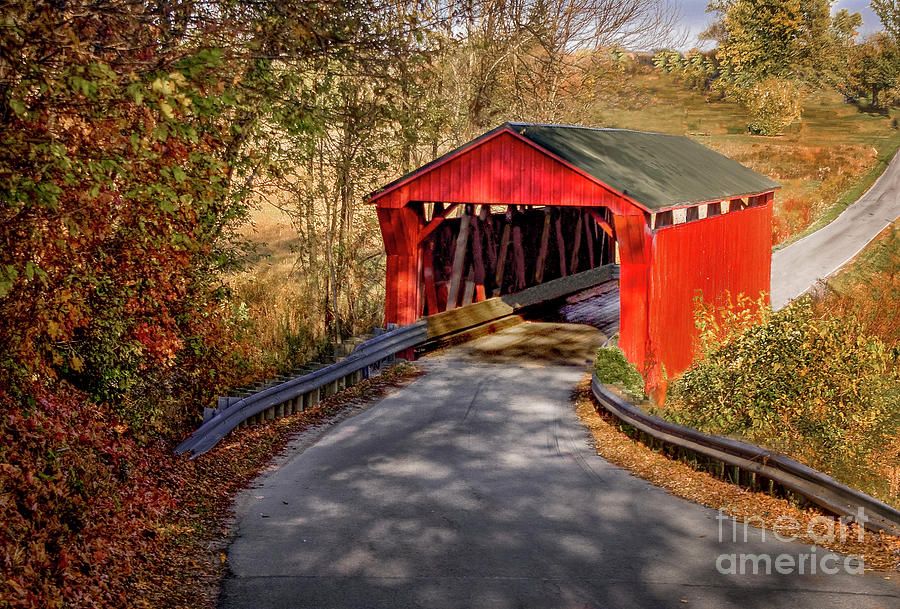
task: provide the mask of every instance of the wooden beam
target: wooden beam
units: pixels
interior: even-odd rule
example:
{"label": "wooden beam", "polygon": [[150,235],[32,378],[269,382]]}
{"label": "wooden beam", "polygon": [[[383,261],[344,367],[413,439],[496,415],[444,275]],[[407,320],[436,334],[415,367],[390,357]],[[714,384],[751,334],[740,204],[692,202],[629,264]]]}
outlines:
{"label": "wooden beam", "polygon": [[614,230],[599,210],[590,208],[586,210],[591,216],[600,228],[612,239],[614,239]]}
{"label": "wooden beam", "polygon": [[462,306],[467,306],[472,304],[475,290],[474,269],[470,268],[465,284],[462,300]]}
{"label": "wooden beam", "polygon": [[493,295],[496,296],[502,291],[505,267],[510,241],[511,225],[509,212],[507,215],[507,222],[504,226],[501,240],[499,253],[497,257],[497,262],[495,278],[496,280],[496,287]]}
{"label": "wooden beam", "polygon": [[523,248],[521,227],[514,223],[512,231],[513,237],[513,251],[514,265],[516,280],[516,289],[522,289],[526,286],[524,249]]}
{"label": "wooden beam", "polygon": [[537,258],[534,278],[536,283],[541,283],[543,280],[544,269],[549,240],[551,224],[551,207],[545,207],[545,215],[539,250],[538,258]]}
{"label": "wooden beam", "polygon": [[434,277],[434,244],[433,241],[426,244],[423,254],[423,271],[425,290],[426,307],[429,315],[439,312],[439,307]]}
{"label": "wooden beam", "polygon": [[485,284],[486,274],[484,260],[482,226],[483,224],[480,216],[473,216],[472,250],[473,254],[474,280],[475,286],[475,303],[485,299]]}
{"label": "wooden beam", "polygon": [[451,310],[457,306],[467,246],[471,217],[468,213],[464,213],[461,218],[459,233],[457,237],[451,274],[447,306],[447,310]]}
{"label": "wooden beam", "polygon": [[486,249],[488,261],[488,270],[492,275],[495,271],[497,262],[497,248],[493,224],[493,219],[490,213],[490,205],[482,205],[479,213],[479,217],[481,221],[481,225],[484,230],[486,238]]}
{"label": "wooden beam", "polygon": [[561,277],[566,277],[567,275],[565,245],[562,228],[562,211],[561,209],[557,216],[555,224],[555,228]]}
{"label": "wooden beam", "polygon": [[443,221],[459,204],[455,203],[440,212],[436,206],[435,211],[438,215],[431,220],[424,228],[419,231],[418,236],[417,243],[422,243]]}
{"label": "wooden beam", "polygon": [[581,235],[583,220],[583,215],[580,210],[579,210],[576,222],[576,226],[574,232],[574,241],[569,269],[569,273],[576,273],[578,270],[579,256],[579,252],[581,241]]}
{"label": "wooden beam", "polygon": [[590,222],[584,222],[584,228],[588,250],[590,267],[593,268],[596,266],[595,260],[593,243],[594,239],[592,231],[592,227]]}

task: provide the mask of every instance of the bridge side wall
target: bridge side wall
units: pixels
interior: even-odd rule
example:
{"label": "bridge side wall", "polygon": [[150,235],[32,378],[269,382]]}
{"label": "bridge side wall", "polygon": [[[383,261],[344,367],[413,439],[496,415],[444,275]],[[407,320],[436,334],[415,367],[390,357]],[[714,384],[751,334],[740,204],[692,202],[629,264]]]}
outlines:
{"label": "bridge side wall", "polygon": [[648,346],[644,357],[650,360],[651,377],[646,379],[649,386],[658,385],[664,371],[670,377],[687,369],[693,361],[698,333],[694,323],[695,297],[702,296],[704,301],[722,305],[729,297],[733,300],[741,293],[756,300],[763,293],[768,305],[770,286],[772,234],[772,197],[770,193],[761,197],[754,206],[701,220],[658,229],[653,236],[649,269],[648,330]]}

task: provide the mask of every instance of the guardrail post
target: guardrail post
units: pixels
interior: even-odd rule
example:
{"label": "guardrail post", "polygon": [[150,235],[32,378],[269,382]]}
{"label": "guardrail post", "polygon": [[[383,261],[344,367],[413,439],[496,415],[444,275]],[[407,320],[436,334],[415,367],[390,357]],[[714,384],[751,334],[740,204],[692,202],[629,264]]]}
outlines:
{"label": "guardrail post", "polygon": [[275,411],[274,416],[276,418],[283,418],[285,415],[285,404],[286,403],[282,402],[275,407]]}

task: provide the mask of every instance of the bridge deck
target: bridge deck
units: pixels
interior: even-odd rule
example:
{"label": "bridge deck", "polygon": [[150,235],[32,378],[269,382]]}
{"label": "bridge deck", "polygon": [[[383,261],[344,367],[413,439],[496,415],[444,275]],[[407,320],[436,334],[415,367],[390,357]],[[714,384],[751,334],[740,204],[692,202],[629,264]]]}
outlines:
{"label": "bridge deck", "polygon": [[570,296],[562,301],[540,311],[536,317],[542,320],[588,325],[598,329],[609,338],[619,331],[620,308],[619,293],[617,282],[608,282],[591,288]]}

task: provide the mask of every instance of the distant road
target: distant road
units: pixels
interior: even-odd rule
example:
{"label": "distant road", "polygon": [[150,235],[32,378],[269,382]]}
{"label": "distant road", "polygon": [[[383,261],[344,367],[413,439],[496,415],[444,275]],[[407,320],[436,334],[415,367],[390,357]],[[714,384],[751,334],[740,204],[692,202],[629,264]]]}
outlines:
{"label": "distant road", "polygon": [[833,275],[851,260],[873,239],[885,228],[900,217],[900,154],[897,154],[877,182],[856,202],[852,204],[837,218],[825,227],[773,254],[771,283],[772,305],[775,310],[779,309],[814,286],[818,280]]}

